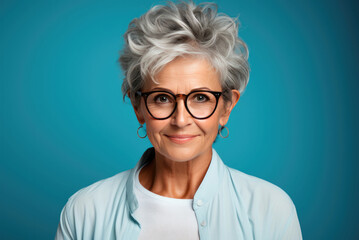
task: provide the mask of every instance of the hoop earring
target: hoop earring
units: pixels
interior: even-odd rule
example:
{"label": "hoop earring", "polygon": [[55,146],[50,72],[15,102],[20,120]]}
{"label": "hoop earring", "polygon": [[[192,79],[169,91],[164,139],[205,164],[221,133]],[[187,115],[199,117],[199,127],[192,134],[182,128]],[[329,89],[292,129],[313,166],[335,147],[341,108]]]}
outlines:
{"label": "hoop earring", "polygon": [[143,139],[147,137],[147,133],[146,130],[144,129],[144,130],[146,133],[144,136],[141,136],[139,133],[140,129],[142,129],[143,127],[142,123],[139,128],[137,130],[137,134],[139,138]]}
{"label": "hoop earring", "polygon": [[[224,125],[223,127],[222,125],[218,131],[219,136],[220,134],[220,137],[225,138],[227,138],[229,135],[229,129]],[[224,137],[222,134],[223,129],[226,129],[226,134]]]}

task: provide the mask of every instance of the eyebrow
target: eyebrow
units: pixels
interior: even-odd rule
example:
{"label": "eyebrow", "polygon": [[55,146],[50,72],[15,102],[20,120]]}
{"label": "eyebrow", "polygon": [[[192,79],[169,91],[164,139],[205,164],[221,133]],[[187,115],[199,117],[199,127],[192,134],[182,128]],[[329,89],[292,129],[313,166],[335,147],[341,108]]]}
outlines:
{"label": "eyebrow", "polygon": [[[174,94],[172,90],[166,88],[156,87],[150,90],[151,91],[165,91],[170,92]],[[191,92],[196,91],[206,90],[211,91],[215,91],[207,87],[200,87],[198,88],[191,89],[190,93]]]}

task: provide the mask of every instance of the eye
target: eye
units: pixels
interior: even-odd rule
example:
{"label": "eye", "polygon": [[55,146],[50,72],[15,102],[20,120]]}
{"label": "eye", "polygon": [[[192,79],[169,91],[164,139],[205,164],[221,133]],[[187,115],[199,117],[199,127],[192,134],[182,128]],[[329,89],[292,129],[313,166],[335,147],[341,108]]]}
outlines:
{"label": "eye", "polygon": [[171,102],[171,97],[165,94],[160,94],[154,97],[154,102],[157,103],[161,104],[166,103],[171,103],[172,101]]}
{"label": "eye", "polygon": [[199,102],[199,103],[208,101],[209,100],[208,96],[205,95],[205,94],[197,93],[199,94],[195,94],[193,97],[193,99],[195,102]]}

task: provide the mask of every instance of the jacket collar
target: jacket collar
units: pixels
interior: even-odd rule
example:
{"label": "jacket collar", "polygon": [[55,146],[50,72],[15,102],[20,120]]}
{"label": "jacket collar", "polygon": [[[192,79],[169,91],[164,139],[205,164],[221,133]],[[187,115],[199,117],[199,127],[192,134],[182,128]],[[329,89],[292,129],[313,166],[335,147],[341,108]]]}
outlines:
{"label": "jacket collar", "polygon": [[[212,199],[213,196],[217,193],[219,189],[220,183],[222,181],[225,170],[225,166],[215,150],[212,148],[212,157],[211,162],[204,178],[202,182],[196,192],[194,198],[193,204],[193,208],[196,209],[200,205],[205,204]],[[155,153],[154,148],[150,148],[145,151],[140,160],[136,165],[135,168],[131,169],[126,185],[126,197],[127,203],[129,207],[131,215],[135,212],[138,207],[138,201],[134,193],[134,183],[136,171],[149,162],[154,159]]]}
{"label": "jacket collar", "polygon": [[154,159],[155,153],[154,149],[153,147],[147,149],[142,156],[140,160],[133,169],[130,170],[130,172],[126,185],[126,198],[130,211],[132,215],[138,207],[138,201],[134,193],[134,184],[136,173],[140,168],[148,163],[152,160]]}

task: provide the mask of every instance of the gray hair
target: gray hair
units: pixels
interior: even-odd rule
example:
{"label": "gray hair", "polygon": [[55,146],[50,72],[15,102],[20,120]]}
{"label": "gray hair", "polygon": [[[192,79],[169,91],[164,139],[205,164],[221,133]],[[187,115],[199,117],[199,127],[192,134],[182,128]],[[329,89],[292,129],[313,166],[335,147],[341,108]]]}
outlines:
{"label": "gray hair", "polygon": [[169,1],[167,5],[158,5],[153,7],[147,12],[139,18],[136,18],[130,22],[128,29],[124,36],[125,41],[125,45],[119,59],[120,63],[125,75],[122,86],[122,90],[124,97],[128,94],[134,107],[139,105],[139,98],[136,92],[142,89],[145,80],[149,79],[155,82],[154,76],[167,64],[177,57],[188,55],[201,57],[205,57],[219,74],[223,93],[224,101],[231,101],[231,89],[237,89],[241,93],[244,91],[249,79],[248,50],[246,45],[238,36],[238,20],[217,12],[217,5],[213,3],[202,3],[196,6],[193,2],[181,2],[176,4]]}

